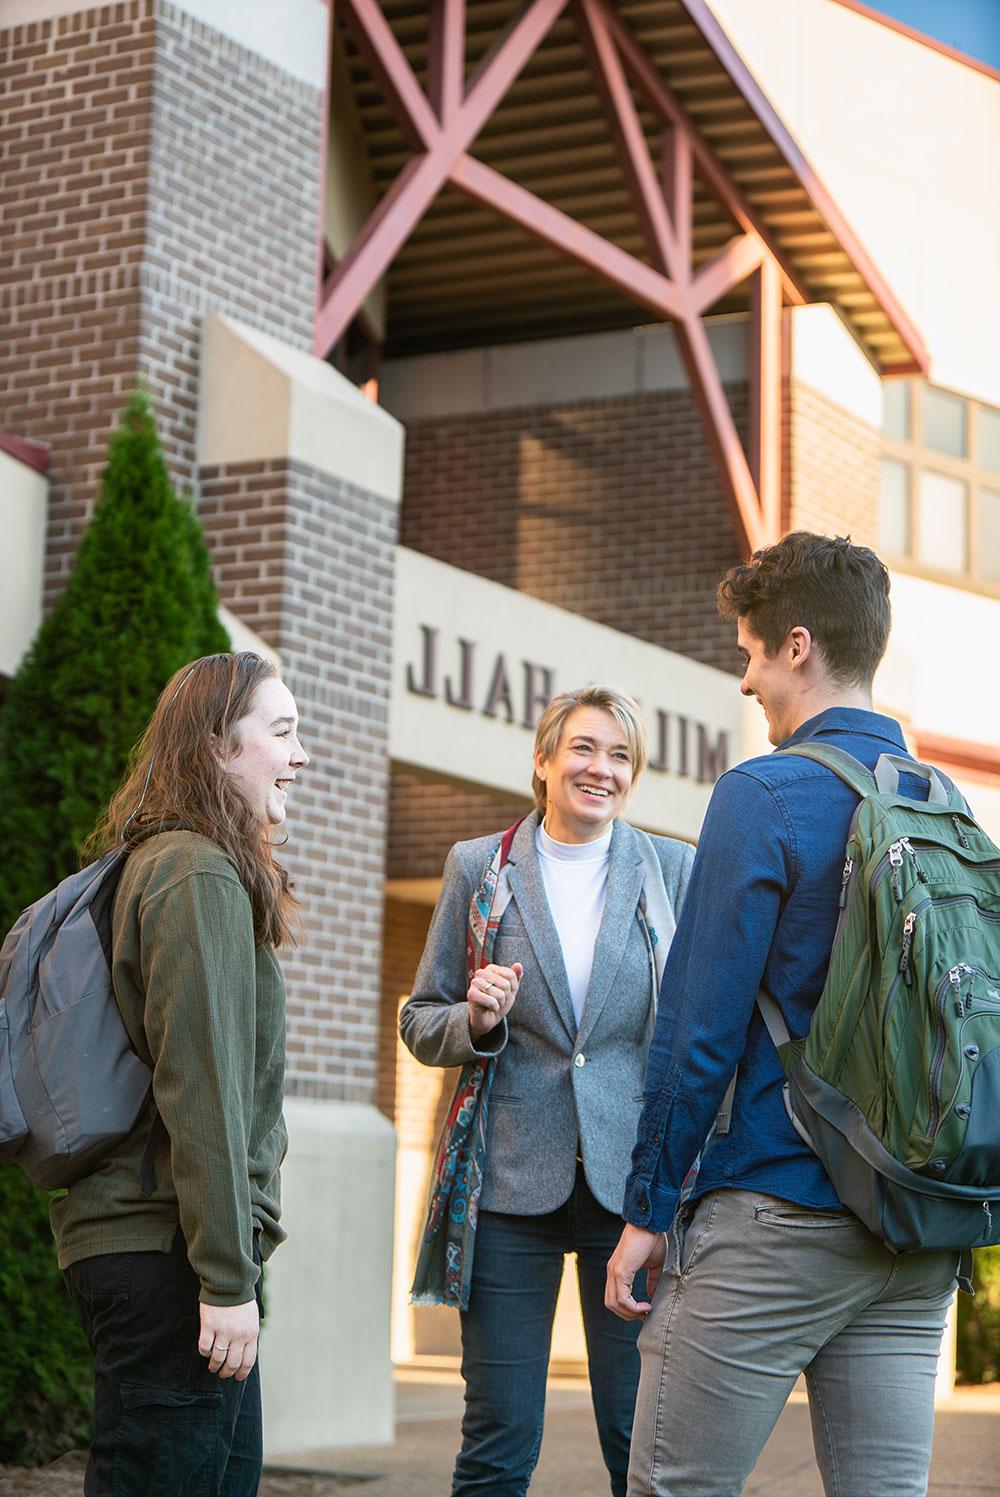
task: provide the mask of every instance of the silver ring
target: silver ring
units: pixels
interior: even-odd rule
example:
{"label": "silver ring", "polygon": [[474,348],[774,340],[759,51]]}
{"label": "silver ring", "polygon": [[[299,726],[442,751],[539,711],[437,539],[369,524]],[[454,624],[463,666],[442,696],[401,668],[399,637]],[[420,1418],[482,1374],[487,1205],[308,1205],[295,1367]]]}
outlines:
{"label": "silver ring", "polygon": [[214,1345],[214,1350],[223,1354],[227,1353],[229,1349],[228,1345],[223,1346],[216,1342]]}

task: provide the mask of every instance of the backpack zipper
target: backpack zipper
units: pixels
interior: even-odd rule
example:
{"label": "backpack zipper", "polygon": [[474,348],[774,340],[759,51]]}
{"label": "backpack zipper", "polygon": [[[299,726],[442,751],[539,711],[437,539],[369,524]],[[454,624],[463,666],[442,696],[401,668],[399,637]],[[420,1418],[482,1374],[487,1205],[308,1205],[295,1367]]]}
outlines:
{"label": "backpack zipper", "polygon": [[[870,890],[873,895],[886,877],[893,873],[893,891],[898,902],[902,901],[901,874],[899,870],[903,867],[902,851],[907,852],[914,862],[914,870],[922,883],[929,883],[929,878],[919,861],[918,855],[910,838],[903,837],[892,843],[876,865],[870,881]],[[1000,861],[992,860],[980,862],[972,858],[970,865],[983,872],[1000,872]],[[948,853],[955,858],[960,856],[957,850],[938,843],[927,843],[926,847]]]}
{"label": "backpack zipper", "polygon": [[941,1115],[940,1080],[945,1056],[947,1040],[944,1017],[949,988],[953,988],[956,1007],[959,1014],[963,1013],[961,994],[961,982],[963,966],[959,964],[951,968],[939,985],[935,995],[935,1004],[938,1032],[936,1044],[929,1075],[931,1098],[931,1111],[928,1127],[928,1137],[933,1141],[936,1137]]}
{"label": "backpack zipper", "polygon": [[912,985],[912,976],[909,970],[909,962],[914,930],[919,916],[925,908],[933,902],[929,899],[907,914],[902,929],[902,944],[898,970],[907,986]]}
{"label": "backpack zipper", "polygon": [[928,876],[920,863],[916,852],[911,843],[909,838],[904,837],[899,840],[899,845],[912,859],[914,871],[921,883],[926,884],[928,881]]}
{"label": "backpack zipper", "polygon": [[964,974],[971,978],[978,974],[988,982],[998,982],[986,971],[963,962],[952,967],[940,984],[936,994],[940,1027],[940,1032],[930,1075],[932,1109],[929,1122],[929,1136],[934,1139],[941,1120],[940,1075],[943,1069],[946,1047],[946,1034],[944,1028],[944,1013],[949,987],[954,990],[953,999],[957,1017],[964,1020],[968,1009],[970,1017],[974,1012],[981,1014],[984,1010],[973,1010],[971,1006],[974,995],[970,989],[968,1000],[962,998],[961,989]]}
{"label": "backpack zipper", "polygon": [[908,913],[904,922],[902,933],[903,940],[898,969],[907,985],[912,985],[912,976],[909,972],[909,964],[912,942],[917,920],[931,906],[945,906],[965,901],[974,903],[980,917],[989,920],[1000,921],[1000,913],[982,909],[973,894],[962,894],[938,898],[928,897],[922,900]]}
{"label": "backpack zipper", "polygon": [[[959,963],[952,967],[941,981],[935,991],[935,1010],[938,1027],[936,1047],[929,1074],[932,1107],[928,1127],[928,1136],[933,1139],[940,1122],[940,1107],[939,1086],[946,1050],[947,1038],[944,1021],[944,1012],[949,988],[953,988],[957,1015],[963,1017],[965,1012],[964,1001],[961,996],[962,973],[972,974],[974,969],[967,964]],[[967,899],[977,903],[970,894],[939,900],[928,900],[908,915],[904,927],[904,954],[909,958],[909,944],[906,937],[906,926],[910,925],[910,943],[918,914],[932,904],[950,904]],[[984,918],[1000,920],[1000,914],[979,909],[979,914]],[[906,977],[907,982],[912,982],[912,977]]]}
{"label": "backpack zipper", "polygon": [[849,854],[846,858],[843,870],[838,904],[838,908],[842,910],[846,905],[848,888],[854,867],[854,860]]}

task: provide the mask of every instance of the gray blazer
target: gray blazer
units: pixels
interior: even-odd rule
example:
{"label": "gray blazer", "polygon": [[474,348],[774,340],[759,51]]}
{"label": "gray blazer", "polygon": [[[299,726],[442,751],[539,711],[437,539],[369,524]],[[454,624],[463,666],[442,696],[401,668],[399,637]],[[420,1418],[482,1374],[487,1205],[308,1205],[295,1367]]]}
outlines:
{"label": "gray blazer", "polygon": [[[423,1064],[448,1067],[465,1064],[480,1055],[496,1055],[481,1209],[534,1216],[559,1208],[572,1192],[578,1151],[593,1195],[609,1211],[620,1213],[641,1106],[646,1057],[655,1009],[647,944],[637,917],[643,874],[637,834],[626,822],[615,821],[611,840],[607,900],[597,939],[581,1025],[577,1030],[560,943],[547,901],[535,845],[538,812],[531,813],[513,839],[510,873],[512,896],[499,925],[493,959],[500,966],[520,962],[525,970],[511,1014],[475,1047],[467,1018],[466,935],[470,899],[498,837],[494,835],[456,844],[446,860],[442,887],[411,996],[400,1013],[400,1032],[407,1047]],[[668,898],[678,915],[694,855],[691,845],[653,836]]]}

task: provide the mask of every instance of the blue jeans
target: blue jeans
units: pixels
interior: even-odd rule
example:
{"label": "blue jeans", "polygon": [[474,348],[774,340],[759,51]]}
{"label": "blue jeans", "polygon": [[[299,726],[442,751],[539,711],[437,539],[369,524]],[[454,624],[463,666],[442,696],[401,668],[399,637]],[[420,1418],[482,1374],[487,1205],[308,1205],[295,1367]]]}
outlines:
{"label": "blue jeans", "polygon": [[573,1194],[558,1210],[538,1216],[479,1213],[469,1310],[462,1315],[463,1375],[466,1385],[463,1441],[453,1476],[452,1496],[524,1497],[537,1461],[542,1435],[546,1385],[553,1320],[566,1253],[575,1251],[592,1395],[599,1438],[614,1497],[624,1497],[639,1363],[636,1343],[640,1326],[619,1320],[604,1307],[606,1264],[621,1236],[622,1220],[595,1201],[579,1165]]}
{"label": "blue jeans", "polygon": [[94,1357],[94,1432],[84,1487],[85,1497],[256,1497],[262,1462],[260,1384],[257,1364],[242,1383],[208,1373],[208,1359],[199,1354],[199,1283],[189,1264],[184,1239],[178,1229],[171,1252],[127,1252],[95,1256],[73,1264],[64,1272],[69,1293]]}

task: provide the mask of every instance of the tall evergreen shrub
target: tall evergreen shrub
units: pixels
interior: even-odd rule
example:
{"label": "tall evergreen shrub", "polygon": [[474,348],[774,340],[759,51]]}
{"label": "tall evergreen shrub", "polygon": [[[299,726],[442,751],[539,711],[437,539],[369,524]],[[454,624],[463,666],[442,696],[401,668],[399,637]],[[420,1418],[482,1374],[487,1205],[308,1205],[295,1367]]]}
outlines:
{"label": "tall evergreen shrub", "polygon": [[[128,758],[167,679],[188,660],[231,647],[217,616],[217,600],[207,552],[191,505],[174,493],[161,452],[149,399],[139,390],[131,399],[111,440],[98,503],[80,545],[73,575],[12,679],[0,717],[0,937],[13,924],[21,910],[80,864],[80,848],[120,780]],[[0,1165],[0,1461],[43,1462],[86,1438],[89,1422],[90,1360],[57,1270],[45,1197],[34,1191],[16,1164]]]}
{"label": "tall evergreen shrub", "polygon": [[975,1256],[974,1296],[958,1295],[957,1352],[956,1358],[958,1381],[976,1384],[1000,1382],[1000,1245],[976,1250]]}

